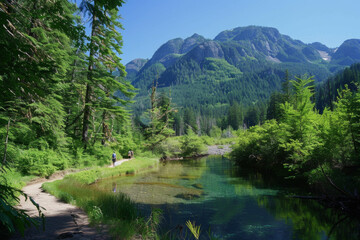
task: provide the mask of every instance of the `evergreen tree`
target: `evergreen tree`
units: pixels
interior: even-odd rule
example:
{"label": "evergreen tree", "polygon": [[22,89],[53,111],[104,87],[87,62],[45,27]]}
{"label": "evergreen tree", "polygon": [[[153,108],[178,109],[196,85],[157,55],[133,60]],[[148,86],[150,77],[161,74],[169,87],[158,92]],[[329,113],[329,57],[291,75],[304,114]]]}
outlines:
{"label": "evergreen tree", "polygon": [[[125,72],[125,68],[120,62],[119,54],[121,54],[122,38],[117,29],[122,28],[118,20],[118,12],[124,1],[118,0],[105,1],[97,0],[85,0],[81,2],[80,8],[85,14],[89,14],[91,22],[91,31],[88,46],[89,51],[88,62],[88,69],[86,86],[85,103],[83,115],[83,122],[82,139],[85,148],[89,140],[89,128],[91,121],[91,117],[96,109],[101,109],[103,113],[102,116],[103,140],[106,139],[107,127],[106,123],[109,112],[115,117],[122,118],[126,117],[126,111],[121,106],[115,105],[116,100],[122,104],[126,104],[129,100],[123,100],[115,97],[113,93],[117,90],[129,98],[135,95],[131,90],[135,90],[132,85],[124,80]],[[117,78],[111,74],[115,70],[119,71],[120,78]]]}
{"label": "evergreen tree", "polygon": [[[1,234],[4,233],[3,225],[10,231],[14,231],[16,226],[22,233],[25,227],[33,223],[24,212],[10,206],[12,200],[17,200],[17,193],[24,195],[21,191],[11,187],[3,176],[11,162],[14,167],[20,160],[19,148],[37,147],[41,143],[54,149],[64,146],[65,138],[63,121],[65,114],[61,101],[61,90],[64,85],[73,52],[72,43],[77,41],[81,31],[75,24],[75,6],[66,0],[53,1],[39,0],[24,0],[20,1],[1,1],[0,6],[0,47],[2,51],[0,58],[1,63],[0,74],[0,126],[7,124],[6,137],[6,142],[4,150],[4,158],[1,164],[0,210],[1,228]],[[0,127],[1,140],[5,129]],[[39,211],[39,206],[32,201],[36,206]]]}
{"label": "evergreen tree", "polygon": [[292,104],[287,102],[281,106],[284,111],[284,115],[283,119],[284,127],[290,134],[288,141],[284,145],[286,151],[290,153],[289,157],[291,162],[288,166],[292,169],[300,169],[308,165],[308,160],[313,160],[310,153],[314,150],[318,143],[317,128],[318,123],[316,114],[314,111],[315,104],[310,101],[313,95],[312,77],[304,78],[305,79],[297,78],[291,81],[294,88],[294,103]]}
{"label": "evergreen tree", "polygon": [[187,131],[189,127],[194,131],[192,132],[197,132],[198,130],[198,126],[197,126],[195,114],[193,110],[189,108],[186,108],[184,112],[184,118],[183,116],[185,128],[186,129],[185,132],[187,135]]}
{"label": "evergreen tree", "polygon": [[149,147],[153,150],[157,146],[166,139],[175,133],[171,126],[173,119],[172,112],[173,114],[174,110],[171,106],[171,100],[168,96],[163,93],[158,98],[156,90],[158,86],[154,83],[151,90],[152,90],[150,97],[151,104],[151,108],[149,111],[150,118],[150,122],[149,126],[146,130],[146,138],[148,142]]}
{"label": "evergreen tree", "polygon": [[239,104],[235,101],[233,104],[233,105],[230,106],[228,114],[228,125],[229,125],[235,130],[236,130],[240,127],[238,126],[242,126],[243,122],[243,114]]}

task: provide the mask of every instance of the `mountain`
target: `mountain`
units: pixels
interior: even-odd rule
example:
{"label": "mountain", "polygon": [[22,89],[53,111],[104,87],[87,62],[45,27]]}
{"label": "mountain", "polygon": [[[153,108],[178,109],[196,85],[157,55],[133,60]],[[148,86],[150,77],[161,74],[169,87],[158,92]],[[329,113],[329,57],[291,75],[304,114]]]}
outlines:
{"label": "mountain", "polygon": [[227,43],[230,45],[242,49],[239,52],[245,55],[258,58],[263,57],[270,61],[278,63],[283,62],[308,62],[317,60],[321,58],[317,50],[310,45],[307,45],[298,40],[294,40],[287,36],[280,34],[278,30],[274,28],[250,26],[248,27],[241,27],[228,31],[224,31],[217,35],[214,40]]}
{"label": "mountain", "polygon": [[360,62],[360,39],[349,39],[344,42],[332,55],[332,61],[333,61],[341,65],[343,65],[347,66],[357,62]]}
{"label": "mountain", "polygon": [[259,101],[266,101],[272,92],[280,89],[285,76],[284,71],[288,70],[291,78],[305,74],[314,75],[317,82],[322,82],[334,73],[348,65],[360,60],[360,40],[354,39],[345,41],[339,48],[332,49],[318,42],[307,44],[280,33],[277,29],[268,27],[249,26],[236,28],[221,32],[213,39],[207,39],[197,34],[185,39],[179,38],[170,40],[161,46],[148,61],[141,61],[143,65],[133,61],[125,66],[128,73],[128,79],[136,87],[140,89],[137,99],[137,110],[142,111],[148,106],[148,89],[157,78],[158,90],[167,92],[171,90],[171,96],[173,101],[177,106],[193,108],[211,114],[224,114],[227,105],[235,101],[247,106]]}
{"label": "mountain", "polygon": [[137,74],[144,66],[147,62],[149,60],[145,59],[137,58],[139,59],[135,59],[126,64],[126,68],[127,76],[128,79],[135,78]]}

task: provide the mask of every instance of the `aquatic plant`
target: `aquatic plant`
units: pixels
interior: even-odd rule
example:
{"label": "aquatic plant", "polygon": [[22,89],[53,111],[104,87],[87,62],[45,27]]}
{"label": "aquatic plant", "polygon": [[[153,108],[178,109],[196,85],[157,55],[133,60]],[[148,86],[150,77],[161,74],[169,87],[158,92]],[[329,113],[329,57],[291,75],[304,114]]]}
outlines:
{"label": "aquatic plant", "polygon": [[193,224],[189,219],[186,223],[186,225],[189,229],[195,238],[196,239],[198,240],[200,236],[200,227],[201,227],[200,225],[198,226],[195,225],[195,221]]}

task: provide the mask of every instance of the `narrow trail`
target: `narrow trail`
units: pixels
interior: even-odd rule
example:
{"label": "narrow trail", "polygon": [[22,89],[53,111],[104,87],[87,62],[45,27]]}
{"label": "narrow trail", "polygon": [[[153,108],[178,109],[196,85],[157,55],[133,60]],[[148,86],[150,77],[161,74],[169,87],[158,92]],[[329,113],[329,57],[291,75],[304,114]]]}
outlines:
{"label": "narrow trail", "polygon": [[[32,227],[26,230],[24,236],[16,233],[11,239],[15,240],[20,239],[37,239],[41,240],[58,239],[79,239],[83,240],[87,239],[94,240],[104,240],[111,239],[108,235],[105,229],[97,229],[89,226],[89,219],[84,211],[72,205],[62,202],[52,195],[44,191],[41,186],[45,182],[50,182],[64,178],[65,173],[60,175],[56,176],[49,180],[43,179],[27,186],[23,188],[23,191],[30,196],[43,208],[43,212],[45,216],[45,232],[40,225],[39,229]],[[26,210],[30,216],[36,218],[38,215],[36,208],[29,200],[27,202],[22,196],[18,208]],[[115,162],[115,166],[117,166],[128,160],[128,158]]]}

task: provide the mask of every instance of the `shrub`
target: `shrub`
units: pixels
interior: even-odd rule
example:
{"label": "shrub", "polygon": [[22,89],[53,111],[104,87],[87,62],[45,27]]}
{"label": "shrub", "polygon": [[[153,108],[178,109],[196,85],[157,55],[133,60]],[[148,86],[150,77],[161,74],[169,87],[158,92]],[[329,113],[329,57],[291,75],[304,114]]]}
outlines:
{"label": "shrub", "polygon": [[57,170],[61,170],[65,169],[68,165],[68,157],[64,154],[60,154],[50,149],[44,150],[40,150],[31,148],[27,150],[22,151],[21,157],[18,162],[18,168],[23,174],[38,175],[36,176],[47,177],[54,173]]}
{"label": "shrub", "polygon": [[199,154],[205,151],[205,146],[203,142],[200,137],[197,136],[191,129],[192,128],[188,128],[187,135],[185,135],[180,139],[181,145],[182,155],[186,157],[187,156],[192,156],[198,154]]}
{"label": "shrub", "polygon": [[154,150],[156,152],[166,157],[166,156],[170,157],[175,156],[177,156],[181,154],[181,145],[179,139],[180,138],[169,138],[159,144]]}

